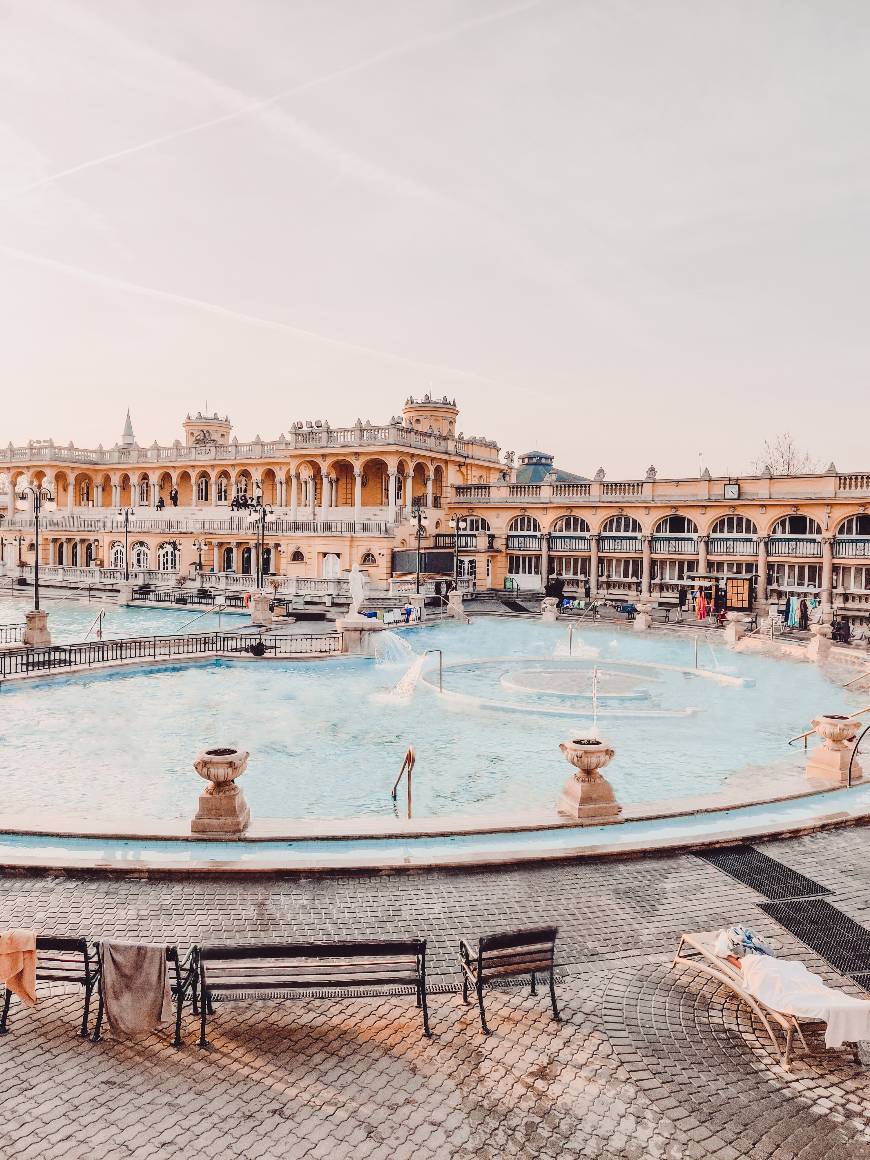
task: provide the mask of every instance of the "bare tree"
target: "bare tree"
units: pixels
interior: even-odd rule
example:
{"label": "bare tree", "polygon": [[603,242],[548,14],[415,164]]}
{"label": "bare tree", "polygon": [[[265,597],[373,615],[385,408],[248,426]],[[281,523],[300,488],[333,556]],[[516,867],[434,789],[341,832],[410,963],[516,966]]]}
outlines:
{"label": "bare tree", "polygon": [[753,461],[753,470],[759,474],[769,472],[774,476],[792,476],[817,472],[819,468],[818,462],[809,453],[798,448],[790,433],[784,432],[764,442],[762,454]]}

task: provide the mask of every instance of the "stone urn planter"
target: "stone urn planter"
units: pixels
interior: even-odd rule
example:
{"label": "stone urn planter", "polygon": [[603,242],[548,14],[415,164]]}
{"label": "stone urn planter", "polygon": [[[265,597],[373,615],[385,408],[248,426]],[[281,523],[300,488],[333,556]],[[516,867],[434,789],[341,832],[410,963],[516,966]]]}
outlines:
{"label": "stone urn planter", "polygon": [[599,772],[614,758],[614,750],[607,743],[595,738],[577,738],[560,744],[560,750],[576,771],[566,784],[556,807],[560,815],[585,824],[598,824],[617,821],[622,810],[616,801],[612,786]]}
{"label": "stone urn planter", "polygon": [[812,725],[822,743],[811,754],[806,767],[806,777],[833,785],[847,784],[850,761],[852,765],[851,782],[862,781],[863,772],[859,762],[852,760],[855,739],[862,727],[858,720],[838,714],[823,714],[813,720]]}
{"label": "stone urn planter", "polygon": [[807,654],[810,659],[816,662],[823,662],[829,657],[832,647],[831,637],[833,630],[831,625],[823,621],[810,623],[811,639],[807,649]]}
{"label": "stone urn planter", "polygon": [[544,622],[555,622],[558,617],[558,602],[557,598],[547,596],[542,600],[541,611],[541,617]]}
{"label": "stone urn planter", "polygon": [[652,601],[642,599],[635,602],[636,611],[635,618],[633,622],[633,631],[640,632],[648,631],[652,626],[652,611],[655,606]]}
{"label": "stone urn planter", "polygon": [[197,774],[210,783],[200,796],[198,812],[191,822],[191,832],[201,837],[223,839],[241,836],[250,824],[250,811],[241,789],[234,782],[247,768],[249,752],[232,747],[216,747],[199,752],[194,764]]}

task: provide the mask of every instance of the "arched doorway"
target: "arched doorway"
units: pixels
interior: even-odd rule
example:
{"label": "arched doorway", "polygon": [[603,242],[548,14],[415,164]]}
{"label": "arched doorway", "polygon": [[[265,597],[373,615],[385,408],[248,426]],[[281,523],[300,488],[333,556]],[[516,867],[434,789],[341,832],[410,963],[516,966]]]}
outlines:
{"label": "arched doorway", "polygon": [[335,553],[327,553],[323,555],[322,568],[322,577],[330,579],[334,579],[339,576],[341,569],[341,560],[339,555]]}

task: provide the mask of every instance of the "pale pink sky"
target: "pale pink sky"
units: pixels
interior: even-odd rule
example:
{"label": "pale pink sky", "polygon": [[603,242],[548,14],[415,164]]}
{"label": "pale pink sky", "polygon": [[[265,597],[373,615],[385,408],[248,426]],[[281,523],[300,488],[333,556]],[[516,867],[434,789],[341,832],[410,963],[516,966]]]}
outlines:
{"label": "pale pink sky", "polygon": [[409,392],[457,395],[464,431],[496,437],[505,449],[547,448],[564,467],[590,474],[601,463],[611,476],[696,473],[699,451],[712,471],[747,469],[766,437],[786,428],[825,464],[866,469],[870,215],[870,10],[864,0],[733,2],[715,0],[317,0],[0,0],[0,443],[47,437],[90,445],[116,441],[129,402],[140,442],[175,439],[185,411],[205,405],[229,412],[240,438],[275,436],[297,418],[386,420]]}

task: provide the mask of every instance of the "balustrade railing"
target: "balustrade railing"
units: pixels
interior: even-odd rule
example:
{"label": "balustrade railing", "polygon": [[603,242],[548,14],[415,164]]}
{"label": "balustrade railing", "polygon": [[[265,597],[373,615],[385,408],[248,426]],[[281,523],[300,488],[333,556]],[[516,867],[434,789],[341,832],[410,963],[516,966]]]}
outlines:
{"label": "balustrade railing", "polygon": [[491,491],[490,485],[484,484],[475,484],[471,485],[458,485],[455,489],[455,497],[459,499],[489,498]]}
{"label": "balustrade railing", "polygon": [[843,537],[839,536],[834,539],[833,548],[833,555],[838,558],[861,558],[870,557],[870,538],[864,537]]}
{"label": "balustrade railing", "polygon": [[150,659],[154,660],[195,655],[243,654],[261,656],[327,655],[342,652],[341,633],[262,636],[255,634],[208,633],[175,636],[116,639],[45,647],[0,654],[0,673],[3,677],[61,669],[87,668],[101,664]]}
{"label": "balustrade railing", "polygon": [[496,442],[480,438],[457,438],[414,430],[398,424],[382,425],[362,425],[347,427],[318,427],[294,429],[283,439],[270,441],[257,440],[241,443],[177,446],[92,449],[58,446],[51,441],[31,443],[25,446],[0,448],[0,462],[55,462],[88,465],[135,464],[208,461],[227,462],[238,460],[263,459],[282,460],[290,452],[301,449],[337,447],[364,447],[392,445],[496,461],[499,449]]}
{"label": "balustrade railing", "polygon": [[749,536],[710,536],[708,546],[708,555],[717,557],[734,555],[743,556],[758,556],[758,538]]}
{"label": "balustrade railing", "polygon": [[611,482],[603,481],[601,487],[601,492],[603,496],[608,497],[620,496],[621,497],[634,497],[643,495],[643,484],[641,481],[619,482]]}
{"label": "balustrade railing", "polygon": [[591,543],[589,535],[551,534],[549,538],[550,552],[589,553],[591,549]]}
{"label": "balustrade railing", "polygon": [[698,555],[698,537],[690,535],[652,535],[651,540],[651,549],[653,554],[670,556],[693,555]]}
{"label": "balustrade railing", "polygon": [[507,547],[508,551],[540,551],[541,547],[541,536],[537,533],[508,533],[507,538]]}
{"label": "balustrade railing", "polygon": [[768,541],[768,556],[773,557],[822,557],[822,546],[821,539],[809,536],[805,537],[770,537]]}
{"label": "balustrade railing", "polygon": [[591,487],[589,483],[557,483],[552,485],[552,493],[554,498],[580,498],[589,497],[591,493]]}
{"label": "balustrade railing", "polygon": [[[458,546],[460,550],[476,550],[478,546],[478,537],[476,533],[458,533],[458,539],[459,541]],[[435,548],[454,548],[456,537],[454,533],[436,533],[435,537]]]}
{"label": "balustrade railing", "polygon": [[539,498],[541,495],[541,485],[525,484],[511,484],[508,489],[510,497],[515,498]]}
{"label": "balustrade railing", "polygon": [[[129,533],[217,533],[256,536],[260,525],[253,508],[250,514],[216,517],[204,515],[168,516],[153,515],[131,517],[128,526]],[[285,517],[276,517],[265,520],[265,535],[357,535],[388,536],[393,533],[393,523],[381,520],[304,519]],[[124,519],[113,514],[83,516],[73,514],[41,517],[40,528],[45,532],[61,531],[76,532],[107,532],[124,533]],[[26,529],[33,526],[33,516],[14,516],[5,527]]]}
{"label": "balustrade railing", "polygon": [[21,643],[23,640],[23,635],[25,626],[21,624],[0,624],[0,644],[8,645]]}
{"label": "balustrade railing", "polygon": [[642,549],[641,537],[633,535],[600,535],[599,540],[599,551],[607,553],[625,553],[629,554],[640,553]]}

